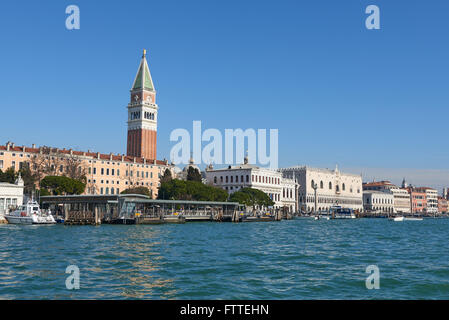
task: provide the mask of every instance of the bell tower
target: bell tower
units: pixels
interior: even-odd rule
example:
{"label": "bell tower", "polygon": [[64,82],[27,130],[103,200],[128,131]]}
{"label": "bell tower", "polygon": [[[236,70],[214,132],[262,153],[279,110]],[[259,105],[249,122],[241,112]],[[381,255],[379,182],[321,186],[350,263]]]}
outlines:
{"label": "bell tower", "polygon": [[146,58],[146,50],[143,50],[142,58],[130,94],[130,101],[127,107],[128,111],[127,155],[134,157],[142,157],[148,159],[155,160],[157,156],[156,148],[157,144],[157,117],[158,107],[156,103],[156,94]]}

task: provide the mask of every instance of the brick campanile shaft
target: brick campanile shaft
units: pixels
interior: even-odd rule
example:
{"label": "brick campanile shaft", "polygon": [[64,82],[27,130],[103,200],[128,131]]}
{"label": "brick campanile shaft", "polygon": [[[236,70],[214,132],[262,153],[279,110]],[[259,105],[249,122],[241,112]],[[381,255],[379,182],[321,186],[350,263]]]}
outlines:
{"label": "brick campanile shaft", "polygon": [[156,93],[146,59],[146,50],[143,50],[142,58],[131,90],[130,101],[128,105],[128,125],[127,148],[127,156],[140,157],[153,160],[157,159],[157,117],[158,107],[156,103]]}

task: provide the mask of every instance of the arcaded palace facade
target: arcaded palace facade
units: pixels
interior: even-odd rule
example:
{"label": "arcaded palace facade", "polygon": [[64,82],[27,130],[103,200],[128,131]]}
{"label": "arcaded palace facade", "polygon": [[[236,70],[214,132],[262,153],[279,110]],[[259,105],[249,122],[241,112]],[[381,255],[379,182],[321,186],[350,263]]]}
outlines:
{"label": "arcaded palace facade", "polygon": [[85,194],[116,194],[131,187],[144,186],[149,188],[154,197],[156,197],[159,185],[159,178],[167,168],[174,174],[174,166],[166,161],[156,160],[158,106],[156,102],[156,93],[144,51],[130,94],[130,101],[127,107],[128,111],[128,121],[127,154],[104,154],[96,152],[44,147],[35,147],[18,146],[10,142],[0,147],[0,169],[4,171],[11,166],[17,171],[24,165],[28,165],[31,170],[42,172],[42,177],[48,175],[85,176],[87,184]]}
{"label": "arcaded palace facade", "polygon": [[296,166],[294,167],[284,168],[280,169],[284,177],[295,179],[299,184],[298,201],[299,209],[304,212],[312,212],[315,208],[315,189],[316,187],[317,205],[317,210],[329,210],[330,207],[339,205],[343,207],[361,211],[363,210],[362,185],[362,175],[340,172],[337,167],[333,170],[327,169],[313,168],[305,166]]}

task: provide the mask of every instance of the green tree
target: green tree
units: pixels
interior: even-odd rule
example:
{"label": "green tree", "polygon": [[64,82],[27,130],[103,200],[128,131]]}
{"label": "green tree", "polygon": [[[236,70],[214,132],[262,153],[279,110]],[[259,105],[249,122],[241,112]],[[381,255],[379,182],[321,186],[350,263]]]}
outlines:
{"label": "green tree", "polygon": [[161,183],[158,194],[158,199],[188,200],[203,201],[227,201],[228,195],[226,191],[222,189],[207,185],[197,181],[186,181],[175,179],[168,182]]}
{"label": "green tree", "polygon": [[164,173],[160,179],[160,182],[161,184],[169,181],[173,179],[171,172],[169,169],[166,169],[164,172]]}
{"label": "green tree", "polygon": [[230,201],[233,201],[250,206],[260,206],[264,207],[273,206],[274,203],[268,195],[262,191],[257,189],[249,188],[243,188],[238,191],[233,193],[230,197]]}
{"label": "green tree", "polygon": [[36,188],[36,177],[32,172],[29,166],[30,165],[25,165],[19,171],[24,182],[24,192],[28,194],[31,194]]}
{"label": "green tree", "polygon": [[85,191],[86,184],[78,180],[67,177],[61,176],[46,176],[41,182],[41,188],[46,189],[53,195],[68,195],[81,194]]}
{"label": "green tree", "polygon": [[46,189],[40,189],[39,192],[39,196],[49,196],[52,194]]}
{"label": "green tree", "polygon": [[244,205],[251,206],[253,205],[253,203],[249,194],[244,192],[243,192],[238,191],[231,194],[229,200],[232,202],[237,202]]}
{"label": "green tree", "polygon": [[122,191],[121,194],[140,194],[145,195],[149,197],[152,197],[152,194],[148,187],[143,186],[139,186],[141,187],[129,188],[127,189]]}
{"label": "green tree", "polygon": [[194,181],[201,182],[202,180],[201,174],[200,174],[199,170],[191,166],[188,168],[187,177],[187,181]]}
{"label": "green tree", "polygon": [[1,172],[1,169],[0,172],[0,182],[4,182],[14,184],[17,176],[13,167],[9,167],[5,172]]}

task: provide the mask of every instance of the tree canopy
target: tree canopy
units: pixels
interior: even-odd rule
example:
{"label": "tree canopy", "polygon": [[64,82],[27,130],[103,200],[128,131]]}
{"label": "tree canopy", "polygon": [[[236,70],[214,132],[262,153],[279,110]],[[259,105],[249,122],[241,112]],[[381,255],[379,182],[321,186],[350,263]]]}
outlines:
{"label": "tree canopy", "polygon": [[13,167],[10,167],[4,172],[3,173],[1,169],[0,172],[0,182],[15,183],[16,178],[16,174]]}
{"label": "tree canopy", "polygon": [[[78,180],[62,176],[48,176],[41,180],[41,187],[48,190],[52,195],[66,195],[81,194],[85,191],[86,184]],[[42,196],[42,190],[41,193]]]}
{"label": "tree canopy", "polygon": [[160,183],[168,182],[169,181],[173,179],[171,171],[169,169],[165,169],[164,173],[161,177],[160,179]]}
{"label": "tree canopy", "polygon": [[158,199],[190,200],[201,201],[227,201],[228,195],[226,191],[220,188],[209,186],[197,181],[186,181],[175,179],[168,182],[161,183],[158,194]]}
{"label": "tree canopy", "polygon": [[248,206],[262,206],[266,207],[275,205],[274,203],[268,195],[264,192],[260,190],[251,188],[242,188],[242,189],[233,193],[230,197],[230,201],[235,202],[239,202],[240,204],[244,204]]}
{"label": "tree canopy", "polygon": [[187,180],[190,181],[194,181],[201,182],[202,180],[201,174],[200,174],[199,170],[195,168],[190,166],[188,169],[187,174]]}
{"label": "tree canopy", "polygon": [[143,186],[139,186],[141,187],[129,188],[127,189],[122,191],[121,194],[140,194],[145,195],[149,197],[152,197],[151,191],[147,187]]}

